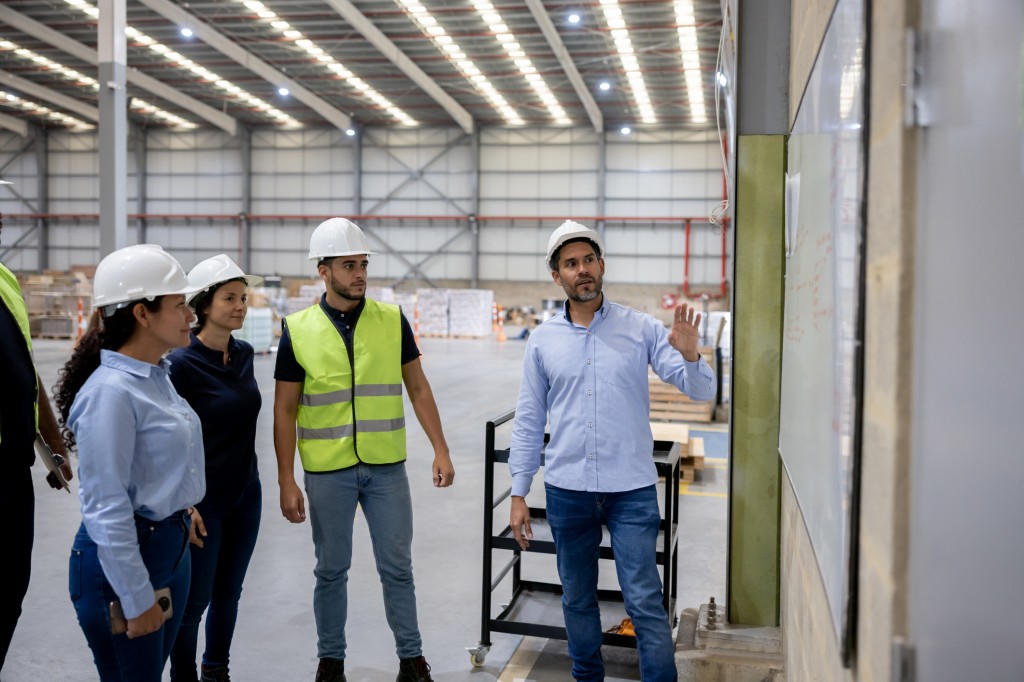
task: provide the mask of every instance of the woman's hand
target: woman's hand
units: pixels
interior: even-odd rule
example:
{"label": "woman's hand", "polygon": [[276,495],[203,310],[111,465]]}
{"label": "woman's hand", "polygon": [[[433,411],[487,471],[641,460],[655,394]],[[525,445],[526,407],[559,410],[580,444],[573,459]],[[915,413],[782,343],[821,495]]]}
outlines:
{"label": "woman's hand", "polygon": [[201,515],[197,508],[192,507],[188,510],[192,522],[190,526],[189,537],[189,542],[201,548],[205,546],[202,538],[207,536],[207,531]]}
{"label": "woman's hand", "polygon": [[147,635],[157,631],[163,626],[164,620],[163,611],[158,602],[155,602],[149,609],[138,616],[127,620],[127,628],[126,635],[130,639]]}

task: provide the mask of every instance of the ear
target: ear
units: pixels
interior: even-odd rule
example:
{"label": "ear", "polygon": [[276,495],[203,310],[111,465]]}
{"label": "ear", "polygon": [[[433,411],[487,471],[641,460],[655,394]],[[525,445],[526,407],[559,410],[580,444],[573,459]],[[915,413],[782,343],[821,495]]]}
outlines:
{"label": "ear", "polygon": [[556,284],[560,286],[562,285],[561,278],[559,273],[556,269],[555,271],[550,271],[553,280]]}
{"label": "ear", "polygon": [[151,321],[150,316],[150,312],[146,306],[140,302],[133,305],[132,309],[132,313],[136,320],[137,324],[143,327],[148,327]]}

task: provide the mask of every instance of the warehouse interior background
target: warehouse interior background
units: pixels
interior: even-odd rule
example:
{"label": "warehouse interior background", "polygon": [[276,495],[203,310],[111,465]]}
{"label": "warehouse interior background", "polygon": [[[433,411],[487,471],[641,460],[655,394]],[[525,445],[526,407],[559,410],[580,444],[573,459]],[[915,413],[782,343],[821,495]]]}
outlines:
{"label": "warehouse interior background", "polygon": [[[345,216],[363,226],[377,251],[370,272],[376,295],[410,306],[443,298],[444,323],[423,308],[420,341],[461,479],[442,502],[415,483],[417,580],[428,657],[437,680],[565,680],[569,673],[564,642],[495,632],[485,657],[481,653],[481,531],[485,422],[514,406],[523,345],[518,333],[541,321],[561,294],[542,263],[547,237],[565,218],[584,222],[605,235],[608,297],[666,320],[674,303],[687,301],[710,314],[702,341],[723,381],[713,406],[675,408],[669,425],[686,427],[690,479],[680,483],[677,662],[686,680],[1016,680],[1024,669],[1024,598],[1015,569],[1023,559],[1022,364],[1013,342],[1024,330],[1020,309],[1024,156],[1024,10],[1016,3],[901,0],[153,0],[7,0],[0,7],[0,161],[1,262],[18,274],[36,324],[36,362],[49,389],[79,330],[78,303],[88,312],[88,276],[103,255],[127,243],[160,243],[186,266],[225,252],[250,272],[272,278],[259,296],[267,328],[245,330],[271,350],[278,318],[315,294],[315,273],[304,257],[309,234],[324,217]],[[851,470],[843,572],[831,575],[796,471],[779,438],[798,424],[783,398],[801,375],[782,359],[795,348],[786,312],[788,162],[793,162],[802,117],[832,105],[854,107],[859,127],[846,133],[861,155],[849,281],[856,312],[849,330]],[[278,517],[270,418],[273,353],[256,358],[265,407],[260,422],[265,517],[242,608],[231,672],[240,679],[312,679],[316,654],[311,612],[311,541]],[[2,677],[7,682],[41,678],[91,680],[91,660],[67,597],[67,554],[78,519],[76,499],[48,491],[38,470],[33,584]],[[359,576],[357,680],[390,680],[393,662],[367,542]],[[857,55],[830,103],[817,99],[816,73],[839,54]],[[613,679],[639,680],[634,652],[606,646]],[[454,299],[473,311],[469,325],[452,329]],[[717,600],[722,627],[708,629],[708,597]],[[410,453],[427,445],[410,429]]]}

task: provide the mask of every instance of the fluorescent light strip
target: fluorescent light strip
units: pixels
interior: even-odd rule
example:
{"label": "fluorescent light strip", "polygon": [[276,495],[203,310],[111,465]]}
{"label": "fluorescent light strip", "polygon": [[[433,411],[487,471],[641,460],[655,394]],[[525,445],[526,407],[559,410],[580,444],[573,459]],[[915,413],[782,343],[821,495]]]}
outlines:
{"label": "fluorescent light strip", "polygon": [[[266,101],[246,91],[180,54],[173,49],[131,26],[125,26],[125,35],[139,45],[147,47],[174,65],[187,70],[224,91],[234,98],[280,123],[290,127],[300,127],[301,123]],[[64,0],[71,6],[94,18],[98,17],[98,9],[85,0]],[[132,108],[145,112],[146,110],[134,106],[134,100]],[[162,119],[165,117],[153,113],[154,117]],[[157,109],[152,105],[146,105],[150,108]],[[197,127],[194,124],[188,127]]]}
{"label": "fluorescent light strip", "polygon": [[463,75],[510,125],[523,125],[524,121],[475,64],[462,49],[422,4],[421,0],[395,0],[420,27],[424,34],[432,40],[437,48]]}
{"label": "fluorescent light strip", "polygon": [[76,129],[92,129],[93,125],[69,115],[51,109],[45,106],[24,99],[12,93],[0,90],[0,105],[14,108]]}
{"label": "fluorescent light strip", "polygon": [[535,91],[542,101],[557,124],[562,125],[571,125],[572,121],[568,116],[532,62],[526,55],[499,13],[495,8],[492,2],[482,0],[475,3],[475,7],[498,41],[506,51],[510,59],[524,76],[529,84]]}
{"label": "fluorescent light strip", "polygon": [[363,97],[371,101],[403,124],[409,126],[418,126],[418,122],[375,89],[371,87],[355,75],[340,62],[297,30],[258,0],[235,0],[252,11],[263,21],[279,32],[285,38],[292,41],[335,76],[344,80]]}
{"label": "fluorescent light strip", "polygon": [[[29,61],[54,73],[96,91],[100,90],[98,81],[77,71],[20,46],[10,41],[0,40],[0,51],[9,51],[19,58]],[[137,98],[132,98],[131,108],[142,112],[157,120],[181,128],[197,128],[196,124]]]}
{"label": "fluorescent light strip", "polygon": [[604,16],[614,42],[642,123],[656,123],[657,119],[646,86],[630,37],[628,28],[617,0],[600,0]]}
{"label": "fluorescent light strip", "polygon": [[678,33],[685,80],[689,99],[691,114],[694,123],[707,123],[707,113],[704,95],[695,17],[692,0],[678,0],[675,8]]}

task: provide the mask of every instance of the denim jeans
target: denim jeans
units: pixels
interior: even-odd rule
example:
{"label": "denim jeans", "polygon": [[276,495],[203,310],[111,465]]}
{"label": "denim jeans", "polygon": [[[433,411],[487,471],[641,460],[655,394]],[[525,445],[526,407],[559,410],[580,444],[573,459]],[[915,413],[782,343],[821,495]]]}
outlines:
{"label": "denim jeans", "polygon": [[97,547],[82,524],[75,538],[69,562],[69,591],[81,627],[92,652],[101,682],[159,682],[179,627],[189,589],[190,573],[190,558],[187,550],[189,519],[183,511],[160,521],[152,521],[136,516],[135,522],[140,552],[154,589],[169,587],[171,591],[172,616],[159,631],[131,640],[124,634],[112,635],[109,608],[110,602],[118,598],[106,578],[98,558]]}
{"label": "denim jeans", "polygon": [[556,546],[556,560],[563,591],[562,603],[574,679],[583,681],[604,680],[604,666],[601,654],[602,630],[597,596],[599,547],[602,537],[602,524],[609,528],[617,575],[627,613],[632,620],[637,638],[641,679],[647,682],[675,682],[677,678],[671,626],[663,604],[662,586],[656,558],[660,519],[656,489],[654,485],[626,492],[600,493],[573,491],[545,485],[547,500],[547,516]]}
{"label": "denim jeans", "polygon": [[237,503],[227,510],[214,509],[201,503],[197,505],[207,531],[203,548],[190,544],[191,564],[191,584],[180,628],[171,653],[171,680],[187,682],[197,680],[196,658],[199,627],[203,614],[209,606],[205,627],[205,650],[201,663],[208,667],[227,666],[244,578],[256,544],[262,510],[262,487],[258,478],[247,485]]}
{"label": "denim jeans", "polygon": [[326,473],[306,473],[304,477],[316,556],[314,600],[314,612],[318,635],[318,654],[320,658],[344,659],[346,650],[347,589],[348,573],[351,566],[353,527],[357,506],[361,507],[368,526],[378,573],[382,584],[386,618],[395,638],[398,657],[404,659],[420,656],[422,644],[418,627],[411,553],[413,528],[411,497],[404,463],[377,465],[360,464],[343,470]]}

